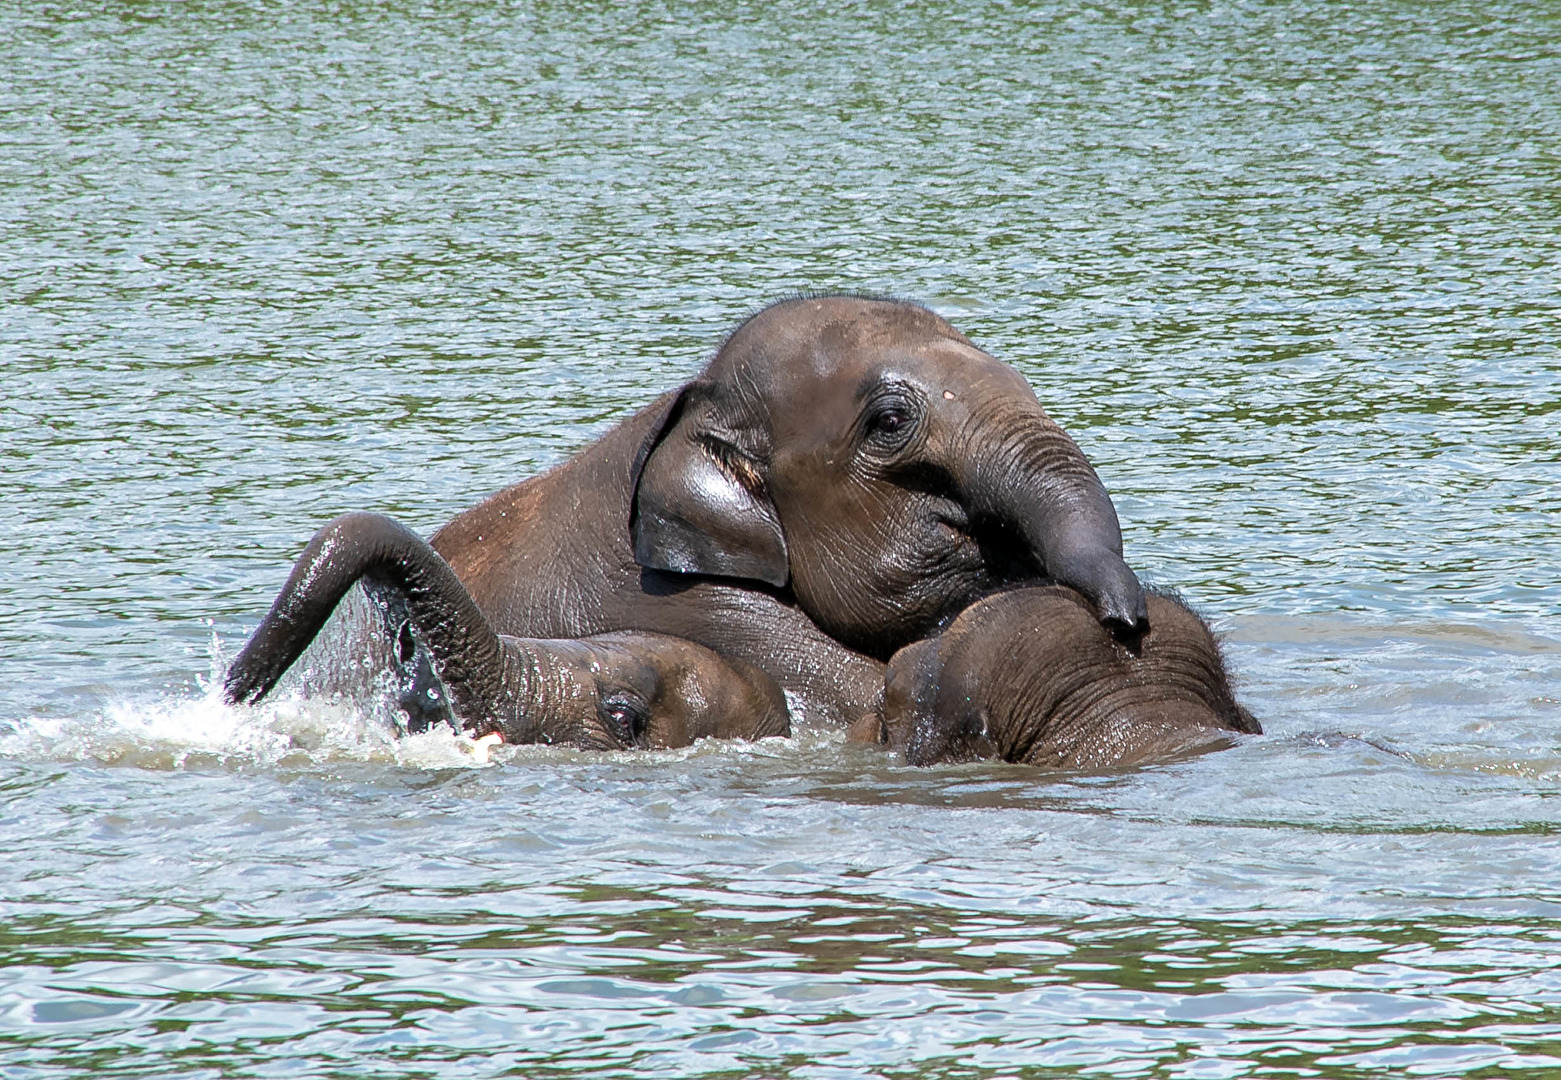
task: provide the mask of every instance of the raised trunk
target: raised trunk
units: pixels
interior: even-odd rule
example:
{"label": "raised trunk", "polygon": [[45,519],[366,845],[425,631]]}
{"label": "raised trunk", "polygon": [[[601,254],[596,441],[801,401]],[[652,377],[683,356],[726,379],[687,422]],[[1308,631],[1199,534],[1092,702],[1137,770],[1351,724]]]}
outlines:
{"label": "raised trunk", "polygon": [[450,567],[421,538],[387,516],[355,512],[337,518],[315,534],[271,608],[228,671],[224,689],[227,701],[252,703],[261,700],[316,636],[348,590],[360,579],[394,590],[404,598],[411,627],[432,657],[435,670],[450,695],[453,709],[463,726],[480,730],[507,729],[518,709],[523,709],[535,699],[531,657],[502,643]]}

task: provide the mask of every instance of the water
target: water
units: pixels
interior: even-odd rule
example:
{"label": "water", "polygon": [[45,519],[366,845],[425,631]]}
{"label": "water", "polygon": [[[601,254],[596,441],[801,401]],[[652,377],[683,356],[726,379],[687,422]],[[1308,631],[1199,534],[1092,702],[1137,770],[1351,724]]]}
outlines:
{"label": "water", "polygon": [[[1067,5],[416,5],[10,5],[0,12],[0,494],[0,1071],[6,1076],[794,1076],[1561,1076],[1561,11],[1543,3]],[[818,731],[785,743],[604,756],[511,747],[487,767],[448,735],[395,742],[374,696],[289,698],[256,712],[222,709],[209,691],[316,526],[348,507],[391,512],[426,533],[491,491],[559,460],[699,366],[727,327],[769,298],[803,288],[879,290],[923,299],[1025,374],[1099,467],[1121,510],[1130,561],[1152,582],[1180,587],[1225,633],[1243,697],[1270,733],[1210,758],[1095,778],[983,765],[917,771]]]}

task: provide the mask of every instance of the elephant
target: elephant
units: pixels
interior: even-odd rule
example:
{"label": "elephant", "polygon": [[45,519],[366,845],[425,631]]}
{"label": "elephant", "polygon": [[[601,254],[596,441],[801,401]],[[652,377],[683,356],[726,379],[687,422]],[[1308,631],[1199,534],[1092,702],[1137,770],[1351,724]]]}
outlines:
{"label": "elephant", "polygon": [[1026,380],[925,307],[899,300],[833,295],[790,298],[765,308],[735,328],[700,375],[633,414],[561,466],[500,491],[451,520],[430,539],[496,629],[511,634],[569,638],[625,629],[656,631],[691,640],[767,671],[786,691],[796,720],[846,726],[879,709],[886,660],[898,649],[929,634],[992,589],[1047,579],[1075,588],[1108,631],[1131,642],[1151,625],[1141,586],[1124,560],[1119,522],[1106,489],[1077,445],[1044,411]]}
{"label": "elephant", "polygon": [[1143,764],[1231,745],[1235,733],[1261,734],[1261,724],[1236,701],[1217,640],[1204,621],[1180,600],[1155,591],[1146,595],[1150,628],[1136,643],[1124,644],[1103,631],[1088,600],[1070,587],[1051,585],[1000,592],[965,609],[941,634],[899,650],[889,663],[880,725],[858,724],[851,734],[856,741],[879,741],[901,751],[909,764],[920,765],[988,758],[1060,769],[1095,770]]}
{"label": "elephant", "polygon": [[339,516],[314,535],[275,602],[224,676],[224,695],[230,704],[259,702],[316,636],[351,587],[361,581],[400,621],[392,621],[399,663],[410,664],[415,653],[426,657],[433,680],[421,680],[421,707],[407,710],[412,731],[445,714],[474,737],[497,733],[505,742],[565,744],[590,749],[683,747],[702,737],[758,738],[790,734],[789,715],[782,690],[761,669],[679,638],[640,631],[624,631],[568,640],[525,639],[497,634],[449,566],[424,540],[391,518],[368,512]]}

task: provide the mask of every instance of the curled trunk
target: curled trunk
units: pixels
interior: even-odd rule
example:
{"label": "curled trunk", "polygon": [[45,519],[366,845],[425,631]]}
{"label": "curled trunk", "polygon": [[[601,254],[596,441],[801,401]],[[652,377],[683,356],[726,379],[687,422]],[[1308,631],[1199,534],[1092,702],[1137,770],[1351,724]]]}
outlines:
{"label": "curled trunk", "polygon": [[517,638],[497,634],[449,565],[428,544],[395,521],[381,515],[359,513],[340,516],[316,534],[297,563],[272,608],[227,672],[224,693],[230,702],[258,703],[309,645],[351,586],[361,580],[384,613],[402,671],[402,706],[408,710],[408,730],[419,730],[445,714],[427,708],[426,695],[446,694],[457,725],[477,736],[495,732],[511,743],[559,743],[591,749],[680,746],[702,737],[761,737],[789,734],[789,716],[783,692],[766,673],[683,639],[655,633],[628,631],[578,639]]}
{"label": "curled trunk", "polygon": [[[1098,620],[1118,638],[1134,639],[1148,628],[1148,611],[1143,588],[1124,560],[1121,529],[1113,503],[1093,467],[1066,432],[1037,407],[1018,416],[995,409],[980,429],[982,444],[998,449],[965,455],[970,465],[959,478],[966,492],[972,515],[992,520],[1019,540],[1042,575],[1083,595],[1094,605]],[[986,434],[995,429],[1005,434],[995,440]]]}
{"label": "curled trunk", "polygon": [[337,518],[318,532],[298,560],[273,606],[228,670],[223,693],[232,703],[260,702],[313,640],[349,589],[361,579],[369,586],[394,592],[403,601],[410,625],[433,659],[434,669],[449,694],[454,713],[466,727],[490,728],[495,704],[510,700],[522,705],[536,697],[525,657],[510,654],[449,566],[420,537],[392,519],[377,514],[351,513]]}

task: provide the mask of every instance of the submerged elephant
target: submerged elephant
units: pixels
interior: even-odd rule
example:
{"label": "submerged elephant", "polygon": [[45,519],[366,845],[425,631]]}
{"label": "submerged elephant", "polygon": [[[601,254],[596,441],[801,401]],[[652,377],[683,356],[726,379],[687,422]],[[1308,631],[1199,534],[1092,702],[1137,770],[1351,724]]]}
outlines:
{"label": "submerged elephant", "polygon": [[674,634],[758,666],[779,681],[803,715],[845,725],[876,709],[883,689],[883,661],[994,588],[1044,578],[1070,585],[1089,601],[1093,618],[1129,641],[1146,630],[1150,615],[1137,579],[1123,560],[1119,523],[1106,490],[1078,447],[1043,410],[1022,375],[982,351],[935,313],[906,302],[836,296],[787,300],[766,309],[736,328],[700,376],[630,417],[565,464],[495,494],[437,531],[432,540],[496,630],[564,639],[631,628]]}
{"label": "submerged elephant", "polygon": [[[410,663],[417,652],[425,653],[438,684],[424,681],[419,692],[445,693],[456,725],[477,736],[497,732],[509,743],[560,743],[594,749],[684,746],[703,736],[755,738],[790,734],[785,698],[770,676],[743,661],[724,659],[700,645],[665,635],[634,631],[604,634],[577,640],[527,639],[498,635],[447,564],[427,543],[390,518],[359,512],[339,517],[315,534],[269,612],[227,672],[224,691],[229,703],[260,701],[318,633],[349,589],[361,580],[406,620],[395,627],[400,662]],[[430,711],[426,707],[410,713],[426,724]]]}
{"label": "submerged elephant", "polygon": [[[1075,591],[1058,585],[1001,592],[966,609],[942,634],[900,650],[889,663],[881,729],[870,732],[867,741],[885,741],[916,765],[987,758],[1059,768],[1096,769],[1139,764],[1230,745],[1233,733],[1261,734],[1260,724],[1235,700],[1217,640],[1203,621],[1180,601],[1154,592],[1147,596],[1150,630],[1130,647],[1101,630],[1090,604]],[[852,733],[861,739],[865,723]]]}

